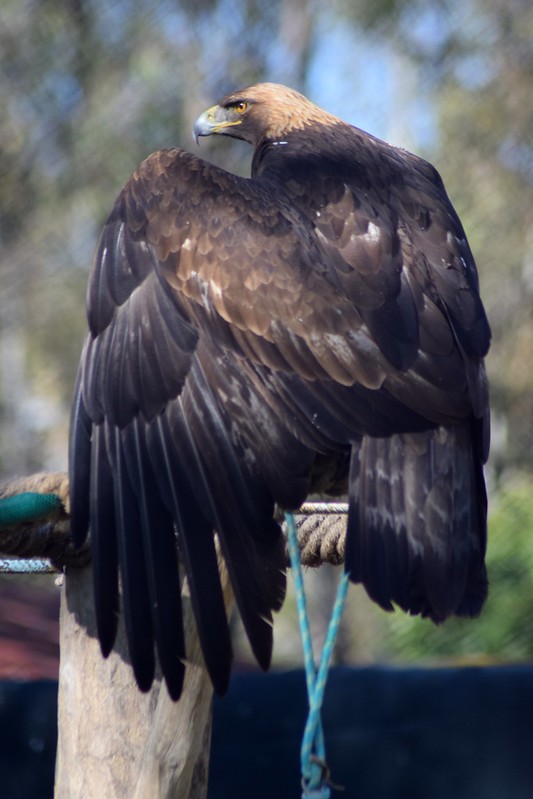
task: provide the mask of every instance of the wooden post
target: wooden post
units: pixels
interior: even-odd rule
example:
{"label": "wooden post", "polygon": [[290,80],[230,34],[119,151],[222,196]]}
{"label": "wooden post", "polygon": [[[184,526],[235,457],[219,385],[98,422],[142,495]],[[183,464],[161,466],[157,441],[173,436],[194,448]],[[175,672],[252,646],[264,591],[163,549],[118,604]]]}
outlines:
{"label": "wooden post", "polygon": [[[59,731],[56,770],[55,799],[191,799],[205,799],[207,792],[208,762],[210,745],[212,688],[203,664],[191,607],[184,587],[184,609],[188,659],[183,696],[178,703],[173,703],[161,681],[156,682],[149,694],[142,694],[135,684],[131,668],[128,663],[124,628],[121,622],[114,651],[107,660],[103,660],[95,634],[91,566],[81,569],[67,569],[61,599],[60,630],[61,662],[60,666],[58,720]],[[227,575],[223,568],[222,575],[226,598],[230,604]]]}

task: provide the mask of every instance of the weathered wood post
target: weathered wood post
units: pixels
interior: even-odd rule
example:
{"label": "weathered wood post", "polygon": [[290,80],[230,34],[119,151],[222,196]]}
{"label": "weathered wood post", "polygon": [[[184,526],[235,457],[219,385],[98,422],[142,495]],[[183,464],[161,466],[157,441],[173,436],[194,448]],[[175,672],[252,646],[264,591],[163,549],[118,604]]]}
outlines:
{"label": "weathered wood post", "polygon": [[[128,659],[124,627],[121,620],[115,647],[108,659],[103,660],[96,636],[93,604],[91,566],[81,569],[68,569],[65,575],[61,604],[60,625],[60,641],[61,657],[58,708],[59,733],[57,754],[55,799],[189,799],[206,798],[211,726],[212,687],[203,663],[191,607],[187,596],[183,597],[188,659],[183,695],[178,703],[170,699],[163,683],[159,679],[148,694],[142,694],[137,688]],[[223,578],[226,600],[230,603],[227,577],[223,569]]]}

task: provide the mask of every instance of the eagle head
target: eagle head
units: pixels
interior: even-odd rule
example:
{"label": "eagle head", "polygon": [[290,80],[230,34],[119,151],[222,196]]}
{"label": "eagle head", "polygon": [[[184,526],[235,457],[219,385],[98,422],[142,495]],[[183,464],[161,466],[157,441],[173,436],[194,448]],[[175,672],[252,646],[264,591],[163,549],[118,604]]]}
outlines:
{"label": "eagle head", "polygon": [[227,95],[217,104],[204,111],[197,119],[194,125],[193,134],[197,143],[199,137],[220,134],[243,140],[255,147],[263,140],[279,140],[294,130],[301,130],[311,124],[339,121],[319,108],[296,90],[275,83],[261,83]]}

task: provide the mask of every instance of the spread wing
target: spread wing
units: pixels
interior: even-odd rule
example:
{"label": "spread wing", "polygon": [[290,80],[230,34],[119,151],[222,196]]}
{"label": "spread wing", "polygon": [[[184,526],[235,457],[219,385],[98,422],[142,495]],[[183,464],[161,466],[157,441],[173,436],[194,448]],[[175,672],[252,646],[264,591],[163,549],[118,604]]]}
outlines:
{"label": "spread wing", "polygon": [[[266,668],[270,660],[272,611],[279,608],[283,599],[285,556],[279,525],[273,520],[274,494],[297,505],[307,493],[311,453],[277,422],[255,386],[247,385],[239,366],[244,356],[227,322],[234,301],[230,285],[223,304],[220,288],[230,279],[239,284],[238,262],[254,263],[252,248],[262,248],[264,262],[291,225],[281,212],[261,219],[263,197],[253,202],[248,183],[220,172],[181,152],[159,153],[144,164],[122,192],[102,234],[88,290],[89,335],[82,358],[71,424],[72,533],[76,542],[82,542],[91,524],[98,630],[104,654],[111,650],[116,632],[119,569],[122,580],[124,612],[132,663],[141,688],[150,686],[155,671],[154,640],[170,692],[178,697],[183,677],[184,650],[176,543],[187,573],[204,656],[216,690],[224,692],[229,676],[231,649],[217,567],[213,531],[217,530],[244,624],[258,662]],[[265,309],[258,306],[256,323],[245,297],[239,308],[256,332],[264,323]],[[246,326],[236,310],[235,335]],[[261,468],[255,460],[258,448],[266,447]],[[275,462],[276,450],[287,452],[282,463]],[[276,293],[265,312],[275,314]]]}
{"label": "spread wing", "polygon": [[[396,434],[413,434],[431,442],[435,427],[454,424],[469,447],[471,428],[485,412],[486,398],[481,362],[488,341],[470,263],[454,252],[451,263],[442,261],[442,242],[433,243],[413,209],[412,217],[352,184],[325,180],[312,189],[324,195],[318,203],[302,193],[298,175],[285,191],[268,180],[247,180],[233,176],[179,150],[158,152],[144,163],[123,190],[102,233],[88,291],[89,335],[81,362],[72,416],[70,454],[73,537],[80,544],[91,527],[98,631],[104,654],[113,646],[119,600],[119,571],[130,652],[138,685],[149,688],[155,671],[154,642],[170,694],[180,696],[185,656],[180,601],[178,557],[185,568],[207,667],[216,690],[223,693],[229,679],[231,648],[217,565],[213,531],[217,531],[238,605],[254,654],[265,669],[270,661],[272,612],[283,603],[285,555],[281,532],[273,517],[274,503],[296,508],[312,488],[336,489],[348,476],[348,454],[353,446],[350,569],[386,608],[392,599],[409,608],[412,593],[423,592],[411,609],[440,618],[442,608],[419,586],[413,564],[418,562],[425,533],[418,528],[414,538],[401,512],[408,489],[399,491],[400,527],[374,523],[372,490],[355,497],[362,474],[380,460],[388,469],[399,460],[388,453]],[[372,534],[393,540],[392,553],[403,547],[404,560],[385,578],[366,578],[365,565]],[[479,457],[464,480],[463,501],[479,476]],[[366,436],[390,437],[376,456]],[[417,462],[419,469],[431,467],[430,444]],[[477,564],[484,548],[475,529]],[[455,612],[461,603],[455,596],[444,612]],[[414,589],[396,588],[406,578],[415,584]],[[427,491],[436,487],[430,470]]]}

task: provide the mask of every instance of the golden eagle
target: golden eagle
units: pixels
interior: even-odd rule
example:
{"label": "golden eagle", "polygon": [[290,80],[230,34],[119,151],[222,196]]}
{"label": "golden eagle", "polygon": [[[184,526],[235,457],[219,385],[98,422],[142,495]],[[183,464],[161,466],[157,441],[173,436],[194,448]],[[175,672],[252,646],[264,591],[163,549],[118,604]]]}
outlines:
{"label": "golden eagle", "polygon": [[73,539],[79,546],[91,531],[97,628],[104,656],[114,644],[119,606],[119,573],[131,660],[138,686],[148,690],[154,677],[156,649],[170,695],[177,699],[182,689],[185,658],[178,561],[184,565],[206,665],[216,692],[223,693],[229,681],[232,653],[217,564],[214,530],[218,535],[240,614],[257,662],[268,669],[272,647],[272,612],[281,608],[285,589],[286,547],[274,508],[296,509],[310,493],[350,495],[345,568],[385,610],[398,606],[439,622],[451,615],[478,615],[485,598],[486,495],[482,468],[488,452],[488,392],[483,362],[491,335],[479,294],[476,267],[460,221],[433,166],[330,115],[290,88],[264,83],[230,94],[197,118],[195,137],[220,134],[244,140],[254,147],[251,178],[240,178],[179,149],[160,150],[144,161],[123,188],[101,234],[88,289],[89,333],[81,360],[71,421],[70,468]]}

